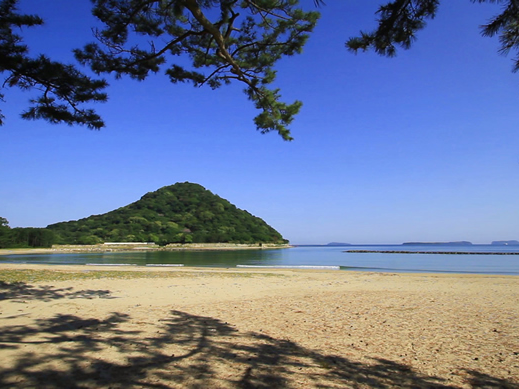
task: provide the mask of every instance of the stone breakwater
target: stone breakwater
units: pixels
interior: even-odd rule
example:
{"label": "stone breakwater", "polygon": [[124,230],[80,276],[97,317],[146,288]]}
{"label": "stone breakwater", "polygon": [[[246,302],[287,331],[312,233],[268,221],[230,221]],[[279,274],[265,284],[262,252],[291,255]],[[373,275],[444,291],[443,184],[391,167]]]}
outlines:
{"label": "stone breakwater", "polygon": [[477,252],[455,251],[409,251],[387,250],[346,250],[345,253],[373,253],[396,254],[433,254],[456,255],[519,255],[519,252]]}

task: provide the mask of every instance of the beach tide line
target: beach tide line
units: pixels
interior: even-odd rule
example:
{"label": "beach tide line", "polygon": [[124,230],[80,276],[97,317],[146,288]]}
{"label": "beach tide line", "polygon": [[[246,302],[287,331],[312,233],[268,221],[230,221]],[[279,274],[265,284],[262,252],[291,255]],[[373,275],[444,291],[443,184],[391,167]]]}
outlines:
{"label": "beach tide line", "polygon": [[86,263],[85,266],[138,266],[135,264],[117,264],[99,263]]}
{"label": "beach tide line", "polygon": [[236,267],[241,268],[273,268],[294,269],[317,269],[336,270],[340,270],[340,266],[330,266],[298,265],[292,265],[294,266],[286,265],[278,265],[280,266],[272,265],[236,265]]}

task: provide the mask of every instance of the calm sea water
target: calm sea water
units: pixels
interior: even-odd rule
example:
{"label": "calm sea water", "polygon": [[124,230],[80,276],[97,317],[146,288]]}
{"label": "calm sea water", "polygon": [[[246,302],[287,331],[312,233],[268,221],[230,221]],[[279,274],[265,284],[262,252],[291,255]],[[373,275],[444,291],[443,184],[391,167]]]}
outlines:
{"label": "calm sea water", "polygon": [[352,250],[394,250],[419,251],[508,252],[519,252],[519,246],[496,246],[484,245],[462,246],[407,246],[394,245],[390,246],[305,246],[276,250],[197,251],[149,252],[73,254],[64,253],[47,255],[43,254],[1,256],[0,262],[42,264],[112,264],[145,266],[165,264],[198,267],[224,267],[229,268],[241,266],[289,267],[308,266],[333,266],[342,270],[359,271],[404,272],[437,272],[460,273],[501,274],[519,275],[519,255],[460,255],[438,254],[397,254],[375,253],[348,253],[343,251]]}

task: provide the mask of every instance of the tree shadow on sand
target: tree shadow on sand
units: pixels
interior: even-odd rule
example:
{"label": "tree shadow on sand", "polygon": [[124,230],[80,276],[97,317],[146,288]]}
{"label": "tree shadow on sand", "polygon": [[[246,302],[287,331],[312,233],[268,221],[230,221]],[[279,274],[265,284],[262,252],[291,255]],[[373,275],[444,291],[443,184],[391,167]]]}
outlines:
{"label": "tree shadow on sand", "polygon": [[56,288],[52,286],[48,286],[44,285],[40,286],[35,286],[20,282],[8,283],[0,280],[0,301],[5,300],[10,300],[20,302],[26,302],[23,300],[35,300],[48,301],[69,298],[67,299],[84,298],[90,299],[97,298],[113,298],[109,290],[87,290],[73,291],[73,287],[63,288]]}
{"label": "tree shadow on sand", "polygon": [[[39,320],[28,326],[5,326],[0,329],[0,350],[3,362],[0,368],[0,387],[21,388],[31,387],[46,388],[221,388],[282,388],[297,387],[330,388],[455,388],[438,377],[424,375],[405,365],[390,360],[374,359],[369,363],[354,362],[343,356],[325,354],[301,346],[289,340],[274,338],[257,332],[241,332],[229,324],[215,318],[194,315],[179,311],[173,311],[159,320],[150,315],[145,323],[127,314],[113,313],[102,320],[84,318],[72,315],[57,315],[51,318]],[[519,388],[517,384],[469,370],[468,380],[472,379],[472,387],[484,387]]]}

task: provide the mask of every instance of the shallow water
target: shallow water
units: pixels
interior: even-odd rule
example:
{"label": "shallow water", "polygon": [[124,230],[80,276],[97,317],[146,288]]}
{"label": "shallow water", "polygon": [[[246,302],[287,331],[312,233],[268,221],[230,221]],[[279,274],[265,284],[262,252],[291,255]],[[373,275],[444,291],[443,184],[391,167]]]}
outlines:
{"label": "shallow water", "polygon": [[496,246],[484,245],[462,246],[409,246],[394,245],[390,246],[301,246],[288,249],[266,250],[204,251],[154,251],[123,253],[78,253],[11,255],[0,257],[0,263],[65,264],[109,264],[145,266],[162,264],[201,267],[236,267],[240,265],[252,266],[283,267],[313,266],[318,267],[327,266],[338,267],[343,270],[359,271],[408,272],[431,272],[501,274],[519,275],[519,255],[462,255],[440,254],[398,254],[376,253],[348,253],[347,250],[374,250],[474,252],[512,252],[519,253],[519,246]]}

